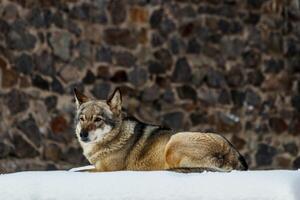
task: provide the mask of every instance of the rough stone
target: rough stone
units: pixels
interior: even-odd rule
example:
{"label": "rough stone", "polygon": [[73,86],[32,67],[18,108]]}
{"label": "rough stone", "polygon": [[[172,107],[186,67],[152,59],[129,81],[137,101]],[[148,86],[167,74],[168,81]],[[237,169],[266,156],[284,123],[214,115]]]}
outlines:
{"label": "rough stone", "polygon": [[291,101],[292,106],[298,111],[300,111],[300,95],[294,95],[296,96],[292,96]]}
{"label": "rough stone", "polygon": [[258,166],[264,166],[271,165],[272,161],[273,161],[273,157],[277,154],[277,152],[276,148],[273,147],[262,143],[258,145],[258,149],[255,156],[256,160],[257,167]]}
{"label": "rough stone", "polygon": [[187,82],[191,81],[191,68],[186,58],[180,58],[176,61],[175,68],[175,69],[172,75],[172,80],[175,82]]}
{"label": "rough stone", "polygon": [[114,28],[109,28],[104,31],[104,39],[109,45],[116,46],[120,46],[131,49],[135,49],[138,43],[137,37],[136,34],[128,29]]}
{"label": "rough stone", "polygon": [[46,146],[44,148],[44,158],[48,160],[55,161],[59,161],[61,157],[62,153],[61,149],[60,148],[57,144],[53,143],[48,143],[50,144],[46,144]]}
{"label": "rough stone", "polygon": [[288,126],[284,120],[278,117],[271,117],[269,120],[269,125],[272,130],[277,133],[281,133],[285,131],[286,129],[287,131]]}
{"label": "rough stone", "polygon": [[243,106],[245,99],[245,93],[241,91],[237,90],[231,90],[231,94],[233,102],[236,106]]}
{"label": "rough stone", "polygon": [[44,101],[48,111],[50,111],[56,108],[57,102],[58,100],[56,96],[53,95],[51,96],[46,97]]}
{"label": "rough stone", "polygon": [[259,106],[261,103],[261,97],[254,91],[250,89],[247,89],[245,93],[245,101],[247,104],[248,105],[255,106]]}
{"label": "rough stone", "polygon": [[158,10],[154,10],[151,15],[150,17],[150,21],[149,21],[152,29],[153,27],[154,29],[159,27],[162,21],[163,17],[163,9],[156,9]]}
{"label": "rough stone", "polygon": [[189,41],[187,45],[187,50],[186,52],[190,54],[199,54],[201,50],[201,47],[197,40],[197,39],[194,38],[190,40]]}
{"label": "rough stone", "polygon": [[174,94],[172,90],[168,89],[163,93],[163,95],[162,96],[163,100],[169,103],[173,103],[175,100]]}
{"label": "rough stone", "polygon": [[112,52],[110,48],[109,47],[101,46],[98,50],[97,48],[96,56],[96,60],[100,62],[102,62],[111,63],[112,61]]}
{"label": "rough stone", "polygon": [[32,83],[34,86],[44,90],[49,90],[49,84],[44,78],[37,74],[33,76],[32,79]]}
{"label": "rough stone", "polygon": [[164,65],[163,66],[160,62],[154,61],[150,61],[148,65],[148,69],[150,73],[155,74],[160,74],[165,73],[166,69]]}
{"label": "rough stone", "polygon": [[117,70],[111,78],[111,81],[115,83],[122,83],[127,81],[127,75],[125,71],[121,70],[118,71]]}
{"label": "rough stone", "polygon": [[153,32],[151,36],[151,43],[153,47],[157,47],[162,45],[165,41],[163,37],[157,32]]}
{"label": "rough stone", "polygon": [[136,67],[131,71],[129,72],[128,77],[129,82],[133,84],[135,86],[141,86],[146,83],[146,82],[148,78],[148,74],[146,70],[142,68],[138,67]]}
{"label": "rough stone", "polygon": [[127,13],[126,10],[126,5],[124,1],[125,0],[110,0],[108,6],[108,10],[109,10],[112,21],[112,23],[118,25],[124,22],[126,18]]}
{"label": "rough stone", "polygon": [[249,50],[247,51],[246,51],[242,53],[242,57],[244,62],[245,67],[253,68],[257,67],[261,59],[261,54],[260,56],[259,52],[253,50]]}
{"label": "rough stone", "polygon": [[224,85],[226,82],[225,83],[225,79],[222,73],[218,71],[211,69],[212,70],[208,70],[206,77],[206,81],[208,86],[211,87],[218,88],[224,86]]}
{"label": "rough stone", "polygon": [[4,103],[8,108],[12,116],[13,115],[25,111],[29,108],[29,99],[27,94],[23,92],[19,91],[15,89],[12,89],[11,91],[7,93],[4,97]]}
{"label": "rough stone", "polygon": [[173,63],[172,56],[170,52],[166,49],[160,49],[156,51],[153,54],[154,56],[162,66],[164,68],[167,70],[168,69],[170,69]]}
{"label": "rough stone", "polygon": [[226,75],[226,80],[228,85],[232,87],[239,87],[237,86],[243,85],[244,77],[242,71],[238,68],[234,68],[236,69],[231,69]]}
{"label": "rough stone", "polygon": [[294,142],[290,142],[283,145],[285,151],[289,153],[294,156],[297,156],[299,149],[296,143]]}
{"label": "rough stone", "polygon": [[298,135],[300,132],[300,117],[298,116],[294,116],[289,125],[289,132],[293,134],[294,135]]}
{"label": "rough stone", "polygon": [[63,31],[55,31],[57,32],[52,32],[52,33],[49,40],[51,47],[52,45],[54,55],[55,55],[65,61],[67,61],[70,57],[71,55],[70,48],[72,37],[72,36],[69,32]]}
{"label": "rough stone", "polygon": [[34,118],[30,115],[28,118],[17,123],[17,128],[23,132],[27,137],[29,140],[33,142],[33,144],[37,146],[38,147],[40,147],[42,141],[41,133],[38,127]]}
{"label": "rough stone", "polygon": [[150,102],[155,100],[159,98],[160,95],[159,88],[157,85],[154,85],[145,89],[144,90],[142,94],[142,100],[145,101]]}
{"label": "rough stone", "polygon": [[37,40],[35,36],[23,30],[19,31],[15,30],[11,30],[7,35],[7,46],[9,49],[24,50],[29,50],[34,48],[36,44]]}
{"label": "rough stone", "polygon": [[175,130],[179,130],[183,128],[183,120],[184,116],[182,112],[170,112],[172,113],[168,113],[163,116],[163,124]]}
{"label": "rough stone", "polygon": [[28,158],[35,157],[39,155],[39,152],[34,148],[20,135],[16,133],[14,133],[12,139],[14,145],[14,149],[13,153],[16,157],[21,158]]}
{"label": "rough stone", "polygon": [[205,112],[193,112],[195,113],[191,113],[190,118],[193,125],[205,124],[208,123],[208,114]]}
{"label": "rough stone", "polygon": [[[2,82],[1,84],[3,88],[8,88],[13,86],[17,84],[18,82],[19,77],[18,74],[15,70],[12,70],[4,68],[2,70]],[[1,66],[0,68],[1,70]]]}
{"label": "rough stone", "polygon": [[60,94],[64,93],[64,88],[60,81],[56,78],[53,78],[53,79],[50,85],[51,86],[51,90],[55,92]]}
{"label": "rough stone", "polygon": [[103,82],[95,84],[92,90],[91,91],[94,96],[98,99],[107,99],[109,94],[110,94],[111,85],[109,83],[105,82]]}
{"label": "rough stone", "polygon": [[256,70],[249,72],[247,75],[247,83],[251,84],[255,86],[259,86],[263,83],[264,79],[264,77],[260,70]]}
{"label": "rough stone", "polygon": [[270,73],[276,73],[276,74],[280,72],[284,67],[284,63],[283,60],[278,60],[270,59],[266,61],[265,62],[265,72]]}
{"label": "rough stone", "polygon": [[135,56],[128,52],[124,51],[120,52],[116,52],[114,53],[114,57],[116,61],[116,64],[122,66],[127,67],[131,67],[135,65],[136,60],[137,60]]}
{"label": "rough stone", "polygon": [[227,89],[222,89],[220,93],[218,98],[218,102],[222,104],[230,104],[231,102],[231,97],[229,91],[225,90]]}
{"label": "rough stone", "polygon": [[97,70],[97,77],[101,79],[108,80],[110,77],[111,76],[110,71],[108,67],[109,66],[99,66]]}
{"label": "rough stone", "polygon": [[1,141],[0,144],[0,158],[5,158],[11,153],[12,149],[12,147],[8,144],[4,142]]}
{"label": "rough stone", "polygon": [[35,69],[40,72],[44,75],[48,75],[51,76],[55,75],[54,61],[52,55],[47,52],[48,51],[43,51],[40,55],[36,55],[34,62],[35,64]]}
{"label": "rough stone", "polygon": [[139,24],[145,23],[147,22],[149,17],[148,10],[143,8],[144,7],[134,7],[130,9],[130,21],[136,23],[141,23]]}
{"label": "rough stone", "polygon": [[32,72],[34,68],[34,64],[33,60],[31,56],[25,53],[21,54],[18,58],[17,56],[15,63],[16,61],[15,66],[16,70],[25,74],[29,74],[32,73]]}
{"label": "rough stone", "polygon": [[85,76],[82,81],[84,82],[82,83],[89,84],[93,84],[95,82],[96,78],[92,71],[88,70]]}
{"label": "rough stone", "polygon": [[182,85],[184,86],[177,87],[177,91],[179,98],[184,99],[190,99],[196,101],[197,99],[197,93],[194,88],[193,88],[188,85]]}

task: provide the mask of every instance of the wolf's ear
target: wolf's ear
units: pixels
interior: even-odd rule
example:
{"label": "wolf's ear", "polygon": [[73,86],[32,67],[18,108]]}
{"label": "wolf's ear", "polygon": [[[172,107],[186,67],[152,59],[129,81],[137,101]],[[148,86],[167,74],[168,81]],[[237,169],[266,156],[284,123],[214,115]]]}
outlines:
{"label": "wolf's ear", "polygon": [[121,111],[122,105],[122,98],[120,90],[117,87],[115,90],[107,101],[108,106],[109,105],[113,112],[119,113]]}
{"label": "wolf's ear", "polygon": [[75,88],[73,89],[76,102],[77,107],[78,109],[81,104],[86,102],[89,101],[89,98],[82,93],[80,92]]}

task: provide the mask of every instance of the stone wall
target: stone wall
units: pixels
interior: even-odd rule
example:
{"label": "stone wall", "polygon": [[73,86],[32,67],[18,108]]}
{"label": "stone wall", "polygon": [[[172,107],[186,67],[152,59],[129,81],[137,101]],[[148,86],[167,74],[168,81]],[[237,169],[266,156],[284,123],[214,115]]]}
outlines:
{"label": "stone wall", "polygon": [[0,169],[7,172],[32,169],[63,169],[86,164],[74,135],[73,126],[74,105],[72,90],[75,86],[89,95],[101,99],[105,99],[116,86],[121,87],[124,97],[124,107],[132,114],[144,121],[152,123],[162,123],[175,129],[210,131],[221,133],[231,140],[246,157],[252,169],[263,168],[300,168],[299,138],[300,132],[300,23],[299,2],[286,0],[115,0],[59,0],[55,1],[41,0],[2,0],[0,7]]}

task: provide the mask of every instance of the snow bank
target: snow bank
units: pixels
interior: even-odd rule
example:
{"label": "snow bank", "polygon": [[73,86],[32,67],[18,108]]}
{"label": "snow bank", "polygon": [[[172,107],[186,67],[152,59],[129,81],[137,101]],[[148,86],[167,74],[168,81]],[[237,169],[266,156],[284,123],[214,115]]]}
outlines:
{"label": "snow bank", "polygon": [[244,172],[234,171],[230,173],[216,173],[210,172],[186,174],[162,171],[150,172],[135,172],[129,171],[115,172],[97,173],[62,171],[36,172],[23,172],[11,174],[0,175],[0,200],[12,200],[16,199],[29,200],[50,200],[54,199],[71,200],[107,200],[131,200],[135,199],[148,200],[170,199],[177,200],[249,200],[278,200],[300,200],[300,171],[275,170],[273,171],[248,171]]}

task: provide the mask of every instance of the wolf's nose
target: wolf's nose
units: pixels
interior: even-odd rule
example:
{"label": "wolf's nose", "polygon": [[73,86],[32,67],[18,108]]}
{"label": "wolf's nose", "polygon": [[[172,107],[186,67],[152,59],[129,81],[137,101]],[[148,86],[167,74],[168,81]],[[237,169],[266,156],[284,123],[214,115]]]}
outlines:
{"label": "wolf's nose", "polygon": [[88,136],[88,132],[86,131],[81,131],[80,134],[81,139],[85,140],[85,138],[86,140]]}

